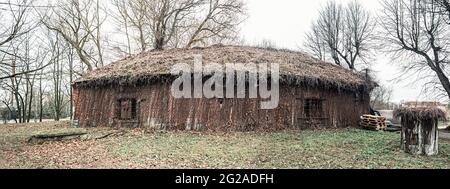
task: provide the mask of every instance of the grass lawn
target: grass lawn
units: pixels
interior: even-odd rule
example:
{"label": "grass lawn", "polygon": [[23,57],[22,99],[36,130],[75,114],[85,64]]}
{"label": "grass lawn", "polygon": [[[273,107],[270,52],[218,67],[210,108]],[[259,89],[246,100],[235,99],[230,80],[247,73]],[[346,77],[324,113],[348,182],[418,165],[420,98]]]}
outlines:
{"label": "grass lawn", "polygon": [[223,133],[205,134],[189,132],[156,132],[137,129],[131,130],[124,130],[118,134],[97,140],[75,140],[55,142],[46,142],[42,144],[31,144],[27,143],[28,138],[34,134],[57,132],[66,132],[81,131],[93,134],[110,130],[106,128],[95,128],[85,129],[69,128],[67,122],[56,123],[50,122],[41,124],[15,125],[0,125],[0,168],[251,168],[342,168],[441,168],[450,169],[450,142],[440,140],[440,155],[434,157],[414,156],[403,153],[399,148],[400,134],[368,131],[357,129],[311,131],[289,131],[274,133],[235,133],[227,134]]}

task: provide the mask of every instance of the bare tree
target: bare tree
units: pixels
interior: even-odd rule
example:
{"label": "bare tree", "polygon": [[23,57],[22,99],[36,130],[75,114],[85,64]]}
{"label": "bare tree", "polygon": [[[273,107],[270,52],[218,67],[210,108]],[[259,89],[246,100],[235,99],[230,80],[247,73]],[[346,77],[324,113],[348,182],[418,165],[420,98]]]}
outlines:
{"label": "bare tree", "polygon": [[[58,107],[54,110],[61,110],[58,117],[67,113],[65,112],[69,98],[66,89],[70,89],[67,79],[67,63],[73,63],[73,57],[69,58],[66,45],[66,41],[59,32],[51,31],[46,27],[42,27],[41,23],[46,23],[51,20],[53,25],[57,17],[52,17],[43,13],[50,9],[60,11],[59,7],[53,7],[53,5],[43,5],[37,4],[43,1],[14,0],[10,0],[6,2],[0,2],[0,78],[1,102],[9,112],[10,118],[22,123],[30,122],[31,119],[39,114],[39,119],[42,120],[45,112],[49,113],[49,108]],[[100,57],[96,61],[97,55],[102,57],[97,51],[103,44],[97,42],[103,40],[100,36],[101,31],[94,27],[88,27],[93,28],[88,35],[90,43],[86,44],[84,51],[89,55],[89,59],[95,65],[101,65]],[[92,8],[90,13],[87,13],[80,23],[81,33],[85,33],[84,27],[100,25],[104,19],[98,14],[93,14],[101,8],[96,9]],[[55,48],[55,40],[48,42],[48,39],[42,38],[42,33],[46,33],[54,39],[56,33],[60,37],[57,41],[60,45]],[[53,96],[46,94],[45,89],[48,84],[55,84],[54,92]],[[66,21],[75,21],[79,18],[71,17],[66,15]],[[69,64],[69,70],[71,77],[76,71]],[[93,18],[87,21],[84,18]],[[47,69],[50,64],[52,69]],[[63,25],[67,23],[59,23]],[[47,106],[47,110],[43,109]]]}
{"label": "bare tree", "polygon": [[165,48],[174,35],[180,28],[184,28],[189,27],[185,24],[187,24],[186,19],[192,18],[195,12],[195,8],[201,5],[202,1],[200,0],[177,0],[179,1],[171,0],[150,0],[146,2],[149,9],[149,14],[146,14],[146,18],[150,25],[150,29],[153,35],[153,49],[160,50]]}
{"label": "bare tree", "polygon": [[42,122],[43,120],[43,108],[44,94],[43,96],[44,90],[43,83],[42,83],[44,78],[43,77],[43,72],[41,69],[39,77],[39,81],[38,98],[38,108],[39,122]]}
{"label": "bare tree", "polygon": [[126,3],[132,1],[118,0],[112,0],[112,6],[115,7],[117,13],[113,14],[113,18],[118,27],[118,30],[124,32],[126,40],[126,50],[122,50],[122,48],[120,47],[113,47],[117,49],[121,52],[125,52],[128,56],[132,54],[131,39],[131,32],[130,25],[128,17],[129,17],[128,9]]}
{"label": "bare tree", "polygon": [[127,38],[127,48],[130,53],[130,32],[129,28],[133,29],[137,35],[134,36],[140,47],[140,51],[144,51],[151,46],[151,48],[159,50],[164,48],[185,47],[189,48],[196,45],[207,45],[211,43],[234,39],[237,35],[237,27],[242,21],[245,14],[245,4],[240,0],[138,0],[134,1],[112,0],[117,13],[115,17],[121,24],[125,31]]}
{"label": "bare tree", "polygon": [[[10,0],[6,3],[0,3],[0,5],[6,6],[8,8],[1,9],[10,13],[10,18],[3,18],[7,16],[0,14],[0,20],[4,22],[0,28],[3,31],[0,31],[0,47],[28,32],[28,30],[24,30],[24,26],[26,23],[26,16],[28,9],[28,3],[27,1],[23,1],[16,4]],[[1,48],[0,51],[1,52],[8,54],[9,53],[3,50]]]}
{"label": "bare tree", "polygon": [[57,35],[54,48],[53,52],[54,52],[52,75],[53,83],[53,91],[54,89],[53,97],[53,101],[54,115],[55,121],[59,121],[61,117],[62,108],[62,104],[64,99],[64,95],[62,93],[62,83],[63,77],[62,52],[63,50],[61,46],[59,40]]}
{"label": "bare tree", "polygon": [[[21,59],[20,54],[12,52],[12,43],[20,39],[19,38],[33,30],[36,26],[35,22],[34,22],[29,19],[32,9],[35,5],[32,4],[32,1],[24,0],[17,0],[15,1],[9,0],[6,2],[0,2],[0,70],[0,80],[7,79],[38,71],[43,69],[49,65],[45,65],[24,71],[20,71],[17,69],[11,69],[14,66],[19,66],[11,64],[13,59]],[[14,70],[14,74],[10,72]]]}
{"label": "bare tree", "polygon": [[138,45],[139,51],[142,52],[148,49],[150,44],[149,40],[151,39],[149,29],[149,24],[146,18],[146,14],[149,14],[148,9],[147,0],[137,0],[133,1],[123,0],[112,0],[112,4],[115,8],[117,13],[113,16],[118,23],[119,29],[123,29],[125,33],[125,37],[127,38],[127,53],[132,55],[131,37]]}
{"label": "bare tree", "polygon": [[[32,104],[34,96],[34,84],[36,77],[36,73],[38,72],[32,72],[34,73],[29,73],[24,75],[25,81],[24,86],[25,84],[25,91],[24,96],[25,98],[23,106],[23,111],[24,118],[23,122],[29,122],[31,118],[32,114]],[[31,45],[30,41],[29,36],[26,36],[24,48],[25,52],[25,66],[24,66],[26,71],[29,71],[32,63],[32,61],[36,61],[31,58],[31,51],[30,47]]]}
{"label": "bare tree", "polygon": [[[10,86],[7,83],[7,86],[10,90],[11,91],[14,98],[11,102],[11,105],[14,106],[14,102],[17,109],[17,119],[18,117],[20,123],[22,123],[23,117],[24,117],[22,109],[23,105],[23,98],[20,93],[19,90],[20,85],[22,81],[22,77],[14,76],[10,78],[11,82]],[[11,64],[11,71],[12,75],[15,75],[17,70],[18,66],[16,66],[18,61],[17,50],[15,47],[11,52],[13,53]]]}
{"label": "bare tree", "polygon": [[[43,68],[46,53],[42,51],[39,43],[41,42],[29,33],[22,37],[18,38],[12,43],[9,52],[12,59],[8,62],[11,66],[10,71],[12,77],[9,78],[9,82],[3,80],[1,88],[11,93],[11,101],[2,103],[7,104],[12,114],[16,114],[19,122],[23,123],[28,122],[31,120],[33,113],[33,103],[35,100],[35,83],[40,72],[30,70],[36,70],[36,68]],[[21,73],[21,75],[17,75],[16,73]]]}
{"label": "bare tree", "polygon": [[[375,38],[372,32],[375,27],[375,23],[369,12],[365,10],[359,2],[353,1],[345,6],[340,5],[333,1],[329,1],[325,7],[320,11],[320,15],[317,21],[313,25],[312,31],[307,35],[305,47],[320,59],[323,59],[327,56],[332,58],[335,64],[343,66],[345,64],[349,69],[354,70],[358,63],[364,63],[370,54],[370,50],[373,48],[372,41]],[[326,52],[326,56],[323,54]]]}
{"label": "bare tree", "polygon": [[[66,42],[70,44],[74,48],[77,55],[81,62],[86,66],[88,71],[92,70],[97,66],[102,66],[103,62],[100,33],[99,30],[103,22],[100,17],[96,12],[100,10],[92,0],[58,0],[56,5],[52,7],[50,13],[41,14],[43,24],[49,29],[56,32],[62,36]],[[96,47],[99,58],[95,59],[95,54],[90,51],[89,43],[93,41]]]}
{"label": "bare tree", "polygon": [[229,39],[234,39],[237,35],[237,27],[243,20],[243,15],[245,15],[245,5],[242,1],[238,0],[208,0],[203,2],[206,9],[206,15],[200,15],[200,17],[195,20],[192,25],[194,29],[190,34],[189,40],[187,43],[186,47],[191,47],[197,43],[207,44],[207,40],[210,40],[215,38],[219,41]]}
{"label": "bare tree", "polygon": [[326,61],[327,45],[325,41],[321,38],[319,27],[318,28],[314,22],[311,32],[307,33],[306,38],[305,46],[310,53],[317,58],[323,61]]}
{"label": "bare tree", "polygon": [[[101,17],[101,12],[102,8],[101,8],[99,0],[96,0],[96,3],[94,9],[94,21],[93,19],[95,29],[93,30],[87,30],[90,31],[90,35],[96,48],[98,56],[96,63],[97,62],[96,68],[97,67],[103,67],[104,65],[103,47],[102,42],[101,27],[106,19]],[[89,26],[89,23],[85,24]]]}
{"label": "bare tree", "polygon": [[253,45],[261,48],[270,49],[277,49],[277,46],[275,42],[268,39],[263,39],[262,41],[255,45]]}
{"label": "bare tree", "polygon": [[405,73],[412,72],[421,72],[425,70],[430,70],[440,83],[449,98],[450,96],[450,83],[446,68],[449,62],[450,27],[445,22],[445,17],[439,13],[439,3],[435,0],[385,0],[383,16],[381,18],[386,38],[388,50],[394,53],[396,57],[404,57],[407,61],[403,68]]}
{"label": "bare tree", "polygon": [[391,100],[393,91],[392,88],[382,87],[384,86],[379,86],[372,91],[370,95],[370,103],[372,108],[377,109],[389,109],[390,102]]}

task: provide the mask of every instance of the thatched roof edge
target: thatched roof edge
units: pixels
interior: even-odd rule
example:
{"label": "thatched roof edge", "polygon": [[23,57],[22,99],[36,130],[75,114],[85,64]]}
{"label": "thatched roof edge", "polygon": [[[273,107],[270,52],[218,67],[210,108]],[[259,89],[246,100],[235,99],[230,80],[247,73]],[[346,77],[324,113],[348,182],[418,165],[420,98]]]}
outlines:
{"label": "thatched roof edge", "polygon": [[446,112],[438,108],[400,108],[396,110],[395,109],[394,114],[395,116],[408,117],[419,120],[424,119],[446,119],[447,117]]}
{"label": "thatched roof edge", "polygon": [[[141,77],[118,77],[105,79],[93,80],[82,81],[74,83],[72,87],[79,88],[93,88],[97,87],[118,86],[139,86],[152,84],[157,83],[169,83],[176,79],[179,76],[170,75],[164,74],[166,75],[156,75]],[[280,85],[293,86],[297,87],[306,86],[309,88],[318,88],[330,90],[342,91],[359,92],[364,91],[369,92],[378,85],[376,83],[372,82],[367,85],[353,85],[342,83],[326,81],[319,78],[304,78],[292,77],[288,75],[280,75]]]}
{"label": "thatched roof edge", "polygon": [[191,62],[193,59],[193,54],[202,54],[205,64],[212,63],[280,63],[280,84],[295,85],[307,85],[313,87],[330,88],[341,90],[357,91],[364,90],[370,91],[378,85],[363,74],[357,73],[351,71],[333,64],[324,62],[302,53],[288,50],[278,49],[270,49],[254,47],[230,46],[217,45],[209,47],[186,49],[174,49],[159,51],[151,51],[128,57],[124,59],[88,73],[74,83],[73,87],[97,87],[109,85],[135,85],[148,84],[160,81],[169,81],[175,78],[175,76],[169,75],[170,69],[173,64]]}

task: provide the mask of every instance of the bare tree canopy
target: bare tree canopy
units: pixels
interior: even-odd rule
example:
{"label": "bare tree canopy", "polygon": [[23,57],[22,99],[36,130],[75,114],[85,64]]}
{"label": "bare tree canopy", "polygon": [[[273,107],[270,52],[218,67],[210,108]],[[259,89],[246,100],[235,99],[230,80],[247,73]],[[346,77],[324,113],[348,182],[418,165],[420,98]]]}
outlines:
{"label": "bare tree canopy", "polygon": [[[103,22],[99,15],[100,10],[98,1],[94,2],[93,0],[58,0],[54,6],[53,4],[49,13],[42,13],[42,22],[47,28],[60,34],[66,42],[70,44],[75,50],[81,62],[86,66],[88,71],[95,69],[93,68],[103,66],[102,48],[100,38],[100,34],[99,30]],[[93,51],[92,46],[96,46],[95,47]]]}
{"label": "bare tree canopy", "polygon": [[245,4],[240,0],[139,0],[135,1],[117,0],[112,0],[112,4],[115,6],[117,14],[115,16],[116,20],[120,21],[121,29],[125,31],[127,39],[127,51],[131,53],[131,38],[138,42],[140,51],[144,51],[149,48],[156,49],[183,47],[190,47],[198,45],[206,46],[212,43],[221,42],[225,40],[233,40],[236,38],[238,25],[243,21],[245,14]]}
{"label": "bare tree canopy", "polygon": [[448,76],[447,66],[449,62],[450,26],[445,21],[446,16],[441,12],[440,1],[434,0],[385,0],[383,16],[381,17],[382,25],[385,31],[385,40],[387,49],[392,52],[398,57],[402,57],[406,59],[404,66],[404,72],[422,73],[431,71],[433,77],[438,79],[431,79],[430,84],[434,87],[441,85],[449,98],[450,94],[450,82]]}
{"label": "bare tree canopy", "polygon": [[372,108],[377,109],[390,109],[390,102],[392,97],[393,91],[393,89],[382,86],[376,88],[371,92],[370,97],[370,104]]}
{"label": "bare tree canopy", "polygon": [[[54,0],[50,1],[14,0],[3,0],[0,4],[0,93],[0,109],[7,113],[9,117],[17,122],[29,122],[32,117],[41,119],[52,118],[56,120],[65,117],[70,117],[72,110],[71,98],[72,94],[71,85],[78,77],[89,71],[101,67],[114,59],[152,49],[177,48],[188,48],[198,46],[206,46],[214,43],[231,42],[238,38],[238,25],[243,21],[245,14],[245,5],[242,0],[114,0],[107,1],[95,0]],[[111,31],[105,24],[114,24],[121,32]],[[110,53],[118,50],[116,57]]]}
{"label": "bare tree canopy", "polygon": [[6,2],[1,2],[0,5],[0,80],[7,79],[35,72],[44,69],[48,65],[41,65],[38,67],[23,70],[23,65],[18,64],[17,61],[25,61],[25,58],[17,50],[13,50],[15,45],[20,41],[23,36],[31,32],[36,27],[36,23],[30,18],[35,6],[32,1],[24,0],[9,0]]}
{"label": "bare tree canopy", "polygon": [[204,2],[205,10],[206,15],[202,15],[193,22],[189,28],[194,29],[189,32],[189,39],[187,43],[186,47],[191,47],[199,43],[205,46],[210,42],[215,40],[220,41],[227,39],[234,40],[237,34],[236,30],[238,25],[242,22],[242,16],[246,14],[245,12],[244,3],[239,0],[209,0]]}
{"label": "bare tree canopy", "polygon": [[448,16],[448,23],[450,23],[450,1],[448,0],[434,0],[437,1],[439,6],[441,6],[441,10],[443,14]]}
{"label": "bare tree canopy", "polygon": [[[127,42],[126,46],[126,50],[127,54],[132,54],[132,43],[136,43],[139,48],[139,52],[145,51],[148,47],[150,43],[149,41],[150,39],[150,33],[147,21],[145,16],[148,12],[147,7],[144,0],[129,1],[125,0],[112,0],[112,5],[116,8],[114,17],[116,22],[119,30],[124,30],[125,35]],[[120,46],[116,48],[121,49]]]}
{"label": "bare tree canopy", "polygon": [[330,0],[325,7],[320,12],[319,18],[313,23],[311,31],[306,36],[305,48],[319,59],[324,60],[329,57],[338,65],[345,66],[352,70],[356,69],[357,64],[364,63],[368,57],[373,46],[372,43],[374,36],[372,32],[376,25],[369,12],[365,10],[359,2],[353,1],[344,6]]}
{"label": "bare tree canopy", "polygon": [[[28,30],[24,30],[24,26],[26,22],[26,16],[28,9],[28,1],[18,2],[22,4],[15,4],[10,1],[7,3],[2,3],[3,7],[7,7],[1,9],[3,10],[0,15],[0,20],[2,21],[1,25],[0,38],[0,47],[13,40],[28,32]],[[10,15],[3,15],[7,13]],[[2,51],[4,54],[5,52],[3,49]],[[10,18],[4,18],[8,16]]]}

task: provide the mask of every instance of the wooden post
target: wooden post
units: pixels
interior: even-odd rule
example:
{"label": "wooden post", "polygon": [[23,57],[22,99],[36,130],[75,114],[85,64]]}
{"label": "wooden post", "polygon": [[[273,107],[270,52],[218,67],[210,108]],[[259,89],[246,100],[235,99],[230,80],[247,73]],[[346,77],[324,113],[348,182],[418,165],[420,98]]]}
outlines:
{"label": "wooden post", "polygon": [[438,129],[438,122],[440,118],[445,118],[445,114],[442,110],[436,109],[426,109],[422,108],[420,109],[416,108],[414,109],[404,109],[398,110],[396,114],[401,116],[402,120],[401,145],[401,149],[408,153],[415,155],[423,155],[432,156],[438,154],[438,140],[439,136]]}

